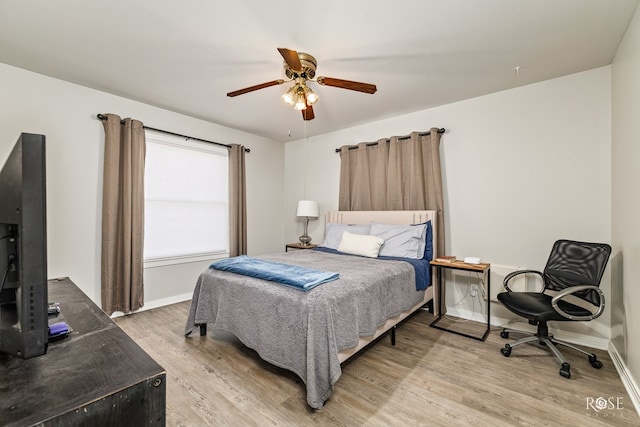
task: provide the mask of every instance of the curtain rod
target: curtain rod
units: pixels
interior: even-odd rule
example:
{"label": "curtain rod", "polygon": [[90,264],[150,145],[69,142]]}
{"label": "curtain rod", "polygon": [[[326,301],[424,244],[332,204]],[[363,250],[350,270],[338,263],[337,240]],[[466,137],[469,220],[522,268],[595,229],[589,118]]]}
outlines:
{"label": "curtain rod", "polygon": [[[227,144],[217,142],[189,136],[181,134],[155,128],[143,125],[143,129],[145,129],[167,134],[179,137],[185,138],[188,140],[194,140],[202,142],[209,143],[220,146],[225,146],[223,147],[231,148],[231,146]],[[100,113],[96,115],[99,120],[105,120],[108,118],[104,115]],[[248,147],[243,150],[248,153],[251,151]],[[124,120],[121,120],[121,123],[124,124]]]}
{"label": "curtain rod", "polygon": [[[444,128],[439,128],[436,132],[440,134],[445,133],[446,129]],[[368,147],[371,146],[374,146],[378,144],[378,142],[370,142],[372,143],[368,143],[364,144]],[[428,131],[423,133],[419,133],[419,136],[426,136],[430,135],[430,131]],[[356,149],[358,148],[357,144],[352,146],[348,146],[347,149],[350,150]],[[400,141],[408,139],[410,139],[410,135],[405,137],[399,137],[398,140]],[[335,151],[337,153],[341,152],[341,148],[336,148]],[[390,141],[387,137],[386,142]]]}

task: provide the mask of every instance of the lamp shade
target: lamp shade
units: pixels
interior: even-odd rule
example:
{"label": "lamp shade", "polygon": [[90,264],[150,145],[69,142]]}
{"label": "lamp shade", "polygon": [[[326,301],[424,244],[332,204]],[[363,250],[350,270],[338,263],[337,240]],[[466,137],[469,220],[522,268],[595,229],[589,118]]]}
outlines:
{"label": "lamp shade", "polygon": [[297,216],[302,217],[319,217],[319,209],[317,201],[301,200],[298,203],[297,212]]}

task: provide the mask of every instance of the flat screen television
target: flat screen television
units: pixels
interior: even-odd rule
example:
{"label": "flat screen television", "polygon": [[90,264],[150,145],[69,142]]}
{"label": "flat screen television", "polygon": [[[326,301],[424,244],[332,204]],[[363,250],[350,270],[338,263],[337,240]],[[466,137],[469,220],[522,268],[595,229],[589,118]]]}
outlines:
{"label": "flat screen television", "polygon": [[45,135],[22,133],[19,137],[0,172],[0,352],[27,359],[45,354],[47,349],[48,335],[46,204]]}

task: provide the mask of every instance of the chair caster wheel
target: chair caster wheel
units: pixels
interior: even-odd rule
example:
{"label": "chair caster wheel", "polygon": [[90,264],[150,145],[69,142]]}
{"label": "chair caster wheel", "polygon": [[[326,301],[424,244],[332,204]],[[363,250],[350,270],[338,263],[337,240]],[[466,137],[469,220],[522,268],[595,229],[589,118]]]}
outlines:
{"label": "chair caster wheel", "polygon": [[595,354],[591,354],[590,356],[589,354],[589,361],[593,368],[600,369],[603,367],[603,363],[596,358]]}
{"label": "chair caster wheel", "polygon": [[500,337],[505,339],[509,337],[509,332],[503,330],[503,331],[500,332]]}
{"label": "chair caster wheel", "polygon": [[504,357],[509,357],[511,353],[512,347],[508,344],[506,344],[505,347],[500,349],[500,351]]}
{"label": "chair caster wheel", "polygon": [[562,364],[561,368],[559,372],[560,376],[570,379],[571,375],[570,369],[570,365],[567,363],[562,363]]}

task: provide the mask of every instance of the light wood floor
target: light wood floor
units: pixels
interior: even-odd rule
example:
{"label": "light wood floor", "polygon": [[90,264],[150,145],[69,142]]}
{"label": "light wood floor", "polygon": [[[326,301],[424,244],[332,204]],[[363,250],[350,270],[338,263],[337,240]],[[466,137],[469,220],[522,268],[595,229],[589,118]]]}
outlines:
{"label": "light wood floor", "polygon": [[[185,302],[115,319],[117,324],[167,370],[167,426],[418,426],[516,426],[599,426],[640,425],[640,420],[606,351],[595,351],[605,366],[600,370],[593,369],[587,360],[572,350],[562,350],[572,366],[572,379],[559,377],[557,361],[545,349],[532,345],[516,347],[509,358],[503,357],[498,350],[508,341],[500,338],[498,329],[492,331],[485,343],[428,327],[434,316],[422,310],[398,327],[396,347],[391,346],[388,336],[383,338],[344,364],[342,376],[336,385],[334,393],[321,411],[311,410],[306,404],[304,383],[293,374],[262,361],[255,352],[245,347],[232,336],[209,331],[207,337],[200,337],[196,331],[188,338],[182,336],[190,303]],[[603,409],[597,412],[596,398],[619,398],[623,409]]]}

